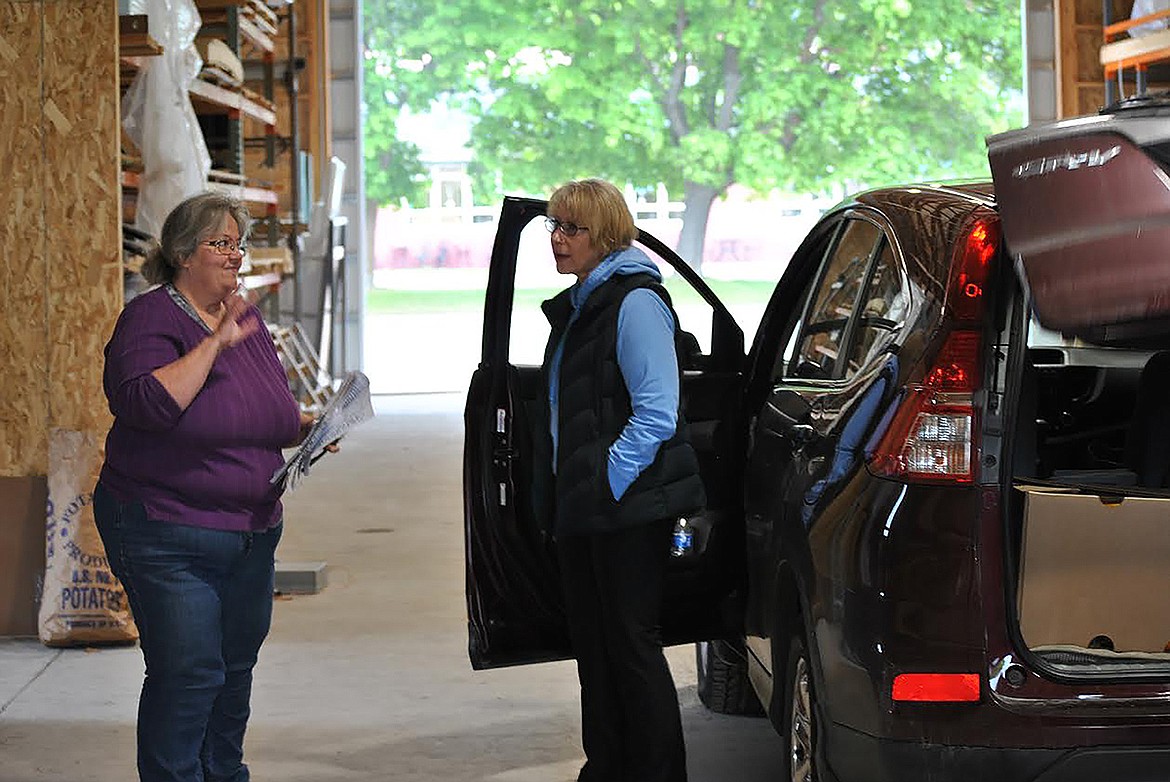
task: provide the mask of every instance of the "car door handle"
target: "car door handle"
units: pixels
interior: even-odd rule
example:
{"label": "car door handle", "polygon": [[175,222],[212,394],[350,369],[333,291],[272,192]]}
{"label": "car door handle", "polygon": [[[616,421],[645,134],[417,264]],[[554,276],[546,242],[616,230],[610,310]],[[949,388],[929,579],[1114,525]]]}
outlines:
{"label": "car door handle", "polygon": [[797,448],[801,448],[808,444],[815,437],[817,433],[815,428],[808,424],[796,424],[791,426],[788,430],[790,438]]}
{"label": "car door handle", "polygon": [[806,471],[809,476],[816,477],[823,472],[826,462],[826,458],[822,456],[818,456],[809,459],[806,465]]}

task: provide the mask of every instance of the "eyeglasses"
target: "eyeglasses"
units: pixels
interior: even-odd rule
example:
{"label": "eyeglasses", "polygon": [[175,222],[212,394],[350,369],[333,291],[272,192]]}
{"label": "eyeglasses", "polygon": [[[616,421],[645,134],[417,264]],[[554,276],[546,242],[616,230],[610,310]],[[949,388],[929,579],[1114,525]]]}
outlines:
{"label": "eyeglasses", "polygon": [[202,244],[210,247],[217,253],[223,256],[229,256],[237,252],[242,255],[247,253],[248,247],[246,243],[242,240],[238,243],[229,239],[219,239],[202,242]]}
{"label": "eyeglasses", "polygon": [[587,227],[577,225],[571,222],[562,221],[550,216],[545,218],[545,226],[551,235],[558,229],[567,237],[573,237],[580,231],[589,231]]}

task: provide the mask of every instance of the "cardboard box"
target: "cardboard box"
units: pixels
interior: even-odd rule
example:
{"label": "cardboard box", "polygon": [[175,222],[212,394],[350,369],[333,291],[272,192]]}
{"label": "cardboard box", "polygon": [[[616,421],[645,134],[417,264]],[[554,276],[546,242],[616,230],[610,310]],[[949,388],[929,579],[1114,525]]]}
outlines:
{"label": "cardboard box", "polygon": [[1026,496],[1022,542],[1019,605],[1021,633],[1029,647],[1066,644],[1087,647],[1091,639],[1103,635],[1111,638],[1116,651],[1162,652],[1170,641],[1170,498],[1103,497],[1066,490],[1027,486],[1019,488]]}

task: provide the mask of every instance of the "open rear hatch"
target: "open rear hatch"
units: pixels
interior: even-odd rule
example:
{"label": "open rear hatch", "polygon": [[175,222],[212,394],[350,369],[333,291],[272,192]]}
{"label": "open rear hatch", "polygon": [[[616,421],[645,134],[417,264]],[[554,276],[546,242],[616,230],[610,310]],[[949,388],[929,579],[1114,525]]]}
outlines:
{"label": "open rear hatch", "polygon": [[1045,327],[1105,344],[1170,334],[1170,120],[1170,97],[1136,99],[1103,113],[1004,133],[988,138],[989,158],[1007,246],[1030,292],[1038,321]]}
{"label": "open rear hatch", "polygon": [[1009,561],[1018,562],[1015,594],[1020,636],[1032,652],[1063,673],[1093,676],[1170,674],[1170,150],[1170,98],[1137,100],[1098,115],[1009,132],[987,139],[1005,243],[1033,308],[1027,348],[1015,403],[1018,407],[1012,463],[1013,509],[1008,518]]}

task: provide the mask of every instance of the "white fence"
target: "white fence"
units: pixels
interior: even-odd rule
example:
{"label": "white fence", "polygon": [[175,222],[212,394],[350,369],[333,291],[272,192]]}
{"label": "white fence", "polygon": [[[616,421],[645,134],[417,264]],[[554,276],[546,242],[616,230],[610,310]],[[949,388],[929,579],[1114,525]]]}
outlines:
{"label": "white fence", "polygon": [[[478,287],[484,283],[500,207],[473,206],[418,209],[379,209],[374,229],[373,282],[374,287]],[[832,201],[810,198],[747,199],[741,197],[715,201],[709,214],[702,263],[704,276],[728,279],[776,279],[800,241]],[[671,247],[676,246],[686,204],[666,199],[664,188],[655,202],[636,199],[632,190],[626,190],[627,201],[638,225]],[[521,268],[534,271],[518,284],[528,280],[534,285],[559,284],[548,250],[548,236],[542,225],[532,223],[521,240]]]}

